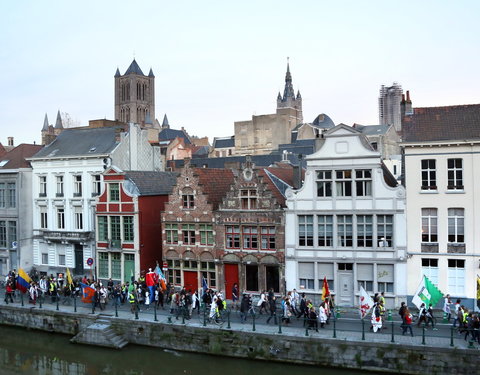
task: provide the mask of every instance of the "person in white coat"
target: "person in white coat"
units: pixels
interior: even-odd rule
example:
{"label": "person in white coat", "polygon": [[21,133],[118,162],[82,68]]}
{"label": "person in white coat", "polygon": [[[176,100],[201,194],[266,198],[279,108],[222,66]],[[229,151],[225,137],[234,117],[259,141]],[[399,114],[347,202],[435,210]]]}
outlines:
{"label": "person in white coat", "polygon": [[325,304],[325,302],[322,302],[320,305],[318,313],[318,319],[320,322],[320,327],[323,328],[325,327],[325,323],[327,322],[328,316],[327,310]]}

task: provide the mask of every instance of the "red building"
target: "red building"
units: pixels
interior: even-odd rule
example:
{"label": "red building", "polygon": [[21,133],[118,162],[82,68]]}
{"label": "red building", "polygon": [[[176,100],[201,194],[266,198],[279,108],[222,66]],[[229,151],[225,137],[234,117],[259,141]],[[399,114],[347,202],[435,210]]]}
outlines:
{"label": "red building", "polygon": [[131,276],[138,277],[142,271],[148,271],[149,267],[154,268],[157,262],[162,262],[161,214],[176,181],[177,173],[169,172],[137,171],[121,171],[112,167],[104,172],[104,181],[105,187],[102,194],[97,198],[96,211],[96,273],[99,279],[106,279],[111,278],[118,281],[129,281]]}

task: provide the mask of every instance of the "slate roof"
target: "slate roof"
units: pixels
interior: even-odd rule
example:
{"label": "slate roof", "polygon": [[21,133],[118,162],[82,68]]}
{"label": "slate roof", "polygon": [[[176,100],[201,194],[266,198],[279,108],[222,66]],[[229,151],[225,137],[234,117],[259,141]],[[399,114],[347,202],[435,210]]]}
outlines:
{"label": "slate roof", "polygon": [[144,76],[144,75],[141,69],[135,59],[133,59],[133,60],[129,67],[125,73],[124,75],[132,74],[136,74]]}
{"label": "slate roof", "polygon": [[208,155],[209,151],[209,147],[207,146],[192,146],[192,157],[204,157]]}
{"label": "slate roof", "polygon": [[169,140],[173,140],[178,137],[182,138],[185,140],[185,144],[191,144],[190,140],[189,139],[185,133],[181,130],[177,130],[168,128],[163,128],[159,133],[159,141]]}
{"label": "slate roof", "polygon": [[135,185],[138,190],[139,195],[143,196],[160,195],[168,195],[172,192],[173,188],[176,184],[178,173],[176,172],[167,172],[145,171],[125,171],[125,178],[131,181]]}
{"label": "slate roof", "polygon": [[66,129],[60,133],[56,139],[33,156],[33,158],[66,157],[84,155],[101,155],[111,153],[119,143],[116,138],[117,133],[125,131],[123,126],[115,126],[113,127],[90,128],[90,127]]}
{"label": "slate roof", "polygon": [[228,148],[235,147],[235,136],[230,136],[232,137],[214,138],[213,144],[213,148]]}
{"label": "slate roof", "polygon": [[332,119],[327,115],[323,113],[317,116],[311,124],[319,128],[326,129],[332,128],[336,126],[335,125]]}
{"label": "slate roof", "polygon": [[264,176],[264,182],[268,185],[270,190],[274,195],[281,206],[285,207],[285,193],[286,189],[293,186],[294,170],[292,166],[285,163],[282,167],[275,166],[275,167],[264,168],[259,171],[259,175]]}
{"label": "slate roof", "polygon": [[234,177],[232,170],[228,169],[200,168],[194,168],[194,173],[199,179],[199,183],[202,187],[202,192],[208,196],[207,201],[212,204],[212,208],[216,210],[233,183]]}
{"label": "slate roof", "polygon": [[404,142],[422,142],[437,141],[460,140],[471,140],[480,138],[480,104],[474,104],[472,105],[460,105],[440,107],[434,107],[414,108],[414,114],[403,117],[402,129]]}
{"label": "slate roof", "polygon": [[352,126],[363,134],[367,136],[376,135],[384,135],[392,125],[365,125],[355,124]]}
{"label": "slate roof", "polygon": [[[20,144],[14,148],[10,151],[0,156],[0,164],[3,164],[0,169],[8,169],[29,168],[31,167],[30,163],[25,159],[29,158],[41,150],[43,147],[42,145],[24,144]],[[1,161],[7,161],[4,165]]]}

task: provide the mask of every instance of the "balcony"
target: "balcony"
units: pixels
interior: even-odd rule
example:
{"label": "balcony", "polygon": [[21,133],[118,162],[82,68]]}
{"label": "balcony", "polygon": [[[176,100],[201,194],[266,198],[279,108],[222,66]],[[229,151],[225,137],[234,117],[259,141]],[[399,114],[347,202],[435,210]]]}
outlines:
{"label": "balcony", "polygon": [[438,243],[421,243],[421,252],[424,253],[439,253],[439,248]]}

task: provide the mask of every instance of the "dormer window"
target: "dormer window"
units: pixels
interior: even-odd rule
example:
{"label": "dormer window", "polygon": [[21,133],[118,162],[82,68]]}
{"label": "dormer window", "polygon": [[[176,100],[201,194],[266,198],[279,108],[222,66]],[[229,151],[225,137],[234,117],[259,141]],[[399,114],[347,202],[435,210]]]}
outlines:
{"label": "dormer window", "polygon": [[255,189],[243,189],[240,191],[241,207],[242,209],[247,210],[252,210],[257,208],[257,190]]}
{"label": "dormer window", "polygon": [[194,195],[192,194],[184,194],[182,195],[183,207],[185,209],[193,209],[194,207]]}

